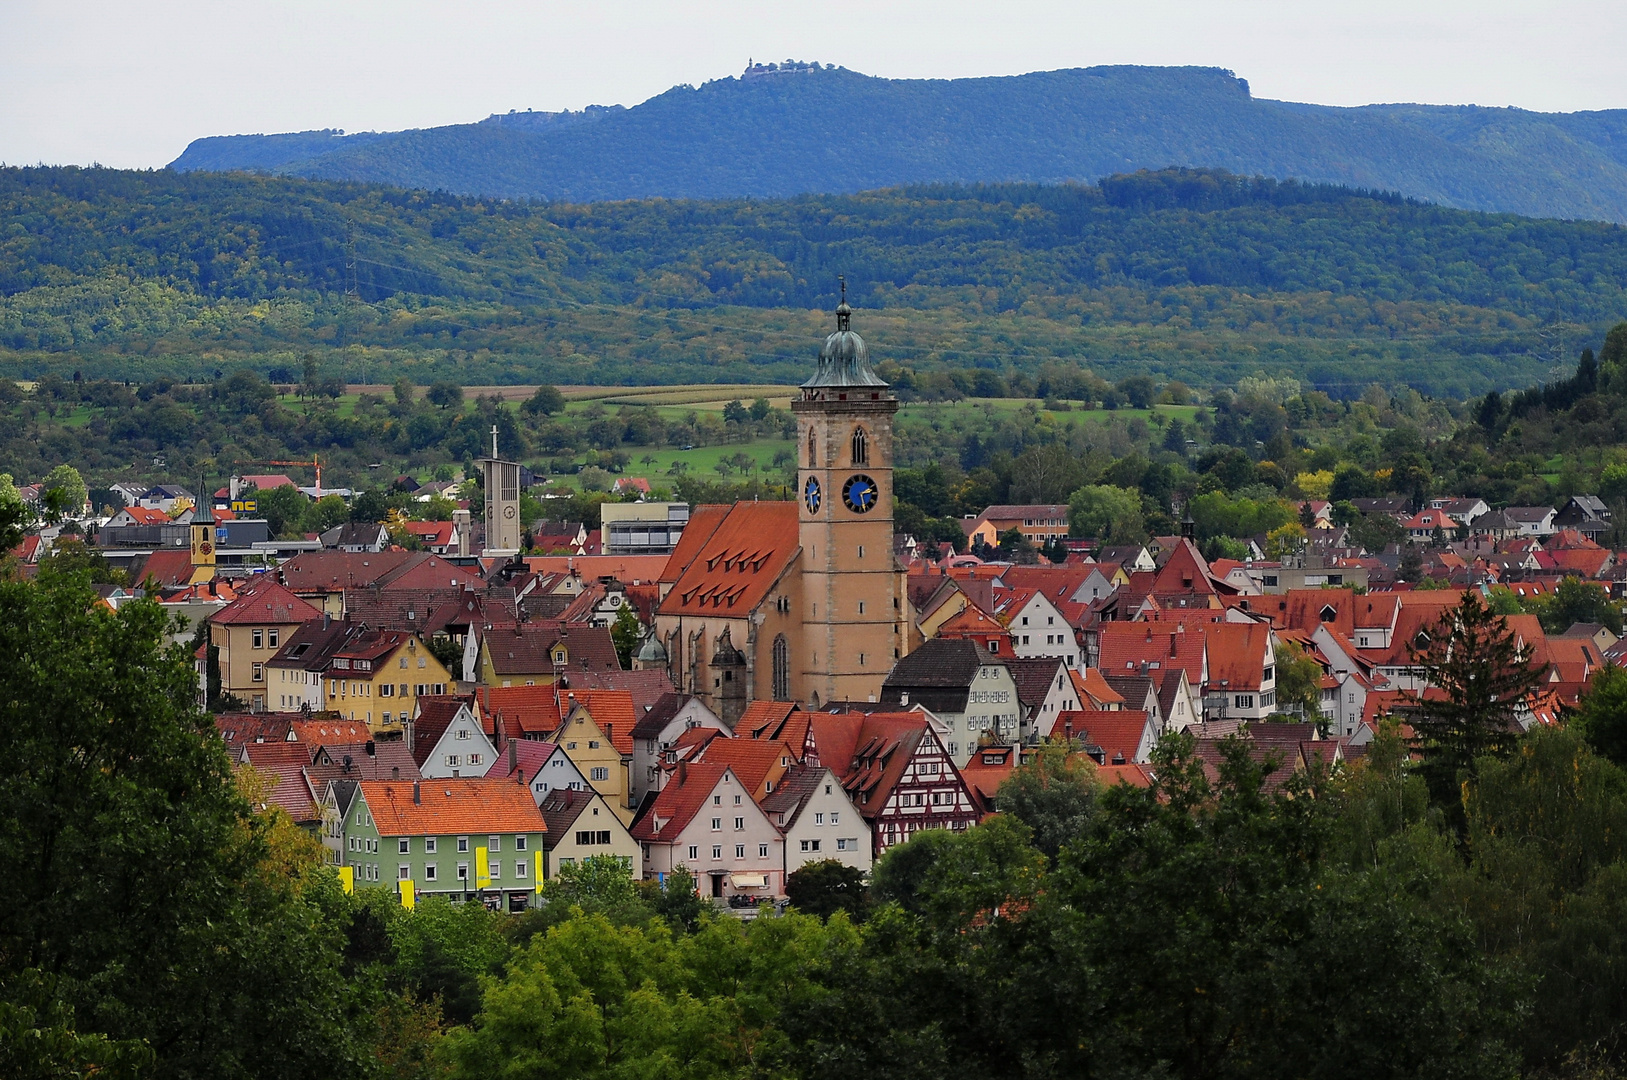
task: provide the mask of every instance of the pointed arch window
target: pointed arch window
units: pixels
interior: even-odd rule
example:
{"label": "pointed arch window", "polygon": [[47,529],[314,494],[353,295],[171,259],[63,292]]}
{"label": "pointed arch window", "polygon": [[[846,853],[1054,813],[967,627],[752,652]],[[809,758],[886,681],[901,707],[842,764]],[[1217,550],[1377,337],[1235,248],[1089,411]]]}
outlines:
{"label": "pointed arch window", "polygon": [[789,670],[790,666],[788,642],[784,634],[776,636],[772,646],[772,690],[774,701],[790,701]]}
{"label": "pointed arch window", "polygon": [[863,465],[868,463],[868,441],[866,433],[861,426],[854,430],[851,441],[851,457],[853,465]]}
{"label": "pointed arch window", "polygon": [[817,467],[817,452],[816,435],[812,427],[809,428],[807,440],[807,464],[809,468],[813,468]]}

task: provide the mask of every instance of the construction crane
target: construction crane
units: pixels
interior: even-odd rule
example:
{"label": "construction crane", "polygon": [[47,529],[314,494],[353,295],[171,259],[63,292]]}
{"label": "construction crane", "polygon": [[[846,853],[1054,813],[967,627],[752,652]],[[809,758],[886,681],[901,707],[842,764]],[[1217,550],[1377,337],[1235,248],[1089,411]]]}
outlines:
{"label": "construction crane", "polygon": [[242,460],[234,461],[234,466],[249,465],[301,466],[313,467],[315,471],[315,497],[320,499],[322,495],[321,472],[321,464],[318,456],[313,453],[313,459],[308,461],[292,460]]}

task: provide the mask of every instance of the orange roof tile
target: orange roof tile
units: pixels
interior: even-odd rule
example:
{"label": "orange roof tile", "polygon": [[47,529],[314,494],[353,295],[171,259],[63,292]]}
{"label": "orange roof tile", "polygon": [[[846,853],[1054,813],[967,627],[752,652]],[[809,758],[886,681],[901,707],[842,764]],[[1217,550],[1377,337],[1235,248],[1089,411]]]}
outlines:
{"label": "orange roof tile", "polygon": [[1070,677],[1081,702],[1092,701],[1099,708],[1112,705],[1122,707],[1125,700],[1121,694],[1109,685],[1098,668],[1089,668],[1082,671],[1070,670]]}
{"label": "orange roof tile", "polygon": [[787,770],[799,760],[800,747],[794,748],[782,740],[765,740],[734,738],[716,738],[707,742],[697,755],[699,761],[727,765],[734,769],[736,776],[758,802],[768,793],[764,785],[777,783]]}
{"label": "orange roof tile", "polygon": [[363,781],[359,786],[381,836],[546,832],[546,824],[528,789],[509,780],[481,778],[451,778],[421,781],[419,802],[413,802],[414,783],[391,781]]}
{"label": "orange roof tile", "polygon": [[1267,625],[1222,623],[1205,628],[1204,635],[1207,639],[1209,674],[1209,686],[1223,686],[1227,691],[1261,689],[1265,667],[1273,662],[1270,649],[1271,630]]}
{"label": "orange roof tile", "polygon": [[586,708],[593,720],[605,733],[619,753],[630,756],[634,750],[632,731],[636,723],[635,707],[631,693],[627,690],[607,689],[577,689],[568,692],[567,702],[570,696]]}
{"label": "orange roof tile", "polygon": [[800,550],[796,504],[788,502],[737,502],[683,572],[659,606],[661,615],[705,615],[744,618],[757,608]]}
{"label": "orange roof tile", "polygon": [[1063,737],[1098,746],[1103,750],[1106,764],[1134,763],[1142,754],[1142,744],[1148,726],[1149,714],[1141,709],[1119,709],[1115,710],[1065,710],[1057,714],[1051,733],[1051,737]]}
{"label": "orange roof tile", "polygon": [[678,543],[667,560],[659,578],[660,583],[664,585],[676,583],[686,570],[693,564],[732,508],[728,505],[709,504],[694,507]]}
{"label": "orange roof tile", "polygon": [[562,723],[561,704],[564,698],[553,685],[542,686],[484,687],[478,689],[477,694],[483,724],[489,734],[496,731],[497,716],[501,716],[507,738],[549,734],[558,730]]}

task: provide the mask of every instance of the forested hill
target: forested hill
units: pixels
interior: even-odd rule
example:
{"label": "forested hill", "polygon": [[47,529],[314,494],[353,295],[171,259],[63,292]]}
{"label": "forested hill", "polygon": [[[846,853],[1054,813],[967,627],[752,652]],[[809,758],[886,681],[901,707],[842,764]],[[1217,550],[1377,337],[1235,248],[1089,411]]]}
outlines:
{"label": "forested hill", "polygon": [[1246,82],[1221,69],[1124,67],[1061,70],[1008,77],[949,80],[889,80],[832,68],[677,87],[630,109],[530,115],[578,122],[538,124],[490,122],[391,133],[344,136],[336,132],[199,138],[173,164],[178,170],[255,170],[501,197],[586,201],[648,197],[721,198],[836,193],[927,182],[1090,181],[1115,173],[1172,166],[1219,167],[1233,172],[1391,190],[1450,206],[1550,217],[1627,221],[1627,110],[1560,115],[1467,106],[1378,106],[1344,109],[1251,98]]}
{"label": "forested hill", "polygon": [[26,377],[53,370],[127,378],[289,365],[302,353],[329,351],[351,381],[388,381],[405,368],[423,381],[616,383],[800,379],[827,327],[841,273],[878,357],[925,368],[945,365],[1031,371],[1052,360],[1089,365],[1114,378],[1143,371],[1209,385],[1264,370],[1291,374],[1340,395],[1377,380],[1456,396],[1535,382],[1627,314],[1627,227],[1600,223],[1537,220],[1448,209],[1378,193],[1178,170],[1111,177],[1096,185],[939,186],[773,200],[521,204],[364,185],[247,175],[0,168],[0,373]]}

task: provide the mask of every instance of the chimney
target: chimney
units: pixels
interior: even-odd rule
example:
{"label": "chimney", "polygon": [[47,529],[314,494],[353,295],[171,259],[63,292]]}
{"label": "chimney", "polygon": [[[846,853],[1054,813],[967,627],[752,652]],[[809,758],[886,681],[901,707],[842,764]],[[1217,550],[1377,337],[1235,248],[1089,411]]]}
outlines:
{"label": "chimney", "polygon": [[687,759],[678,761],[676,772],[677,783],[681,786],[687,781]]}
{"label": "chimney", "polygon": [[365,752],[368,757],[372,757],[376,756],[376,746],[374,740],[368,739],[365,744]]}
{"label": "chimney", "polygon": [[1177,651],[1178,635],[1176,631],[1172,631],[1170,635],[1169,655],[1172,659],[1177,657]]}
{"label": "chimney", "polygon": [[508,754],[509,768],[512,773],[518,770],[517,754],[517,745],[511,740],[508,744]]}
{"label": "chimney", "polygon": [[413,784],[413,801],[414,805],[421,805],[421,786],[420,782],[415,780]]}
{"label": "chimney", "polygon": [[400,774],[399,766],[392,766],[391,771],[391,780],[400,780],[399,772]]}

